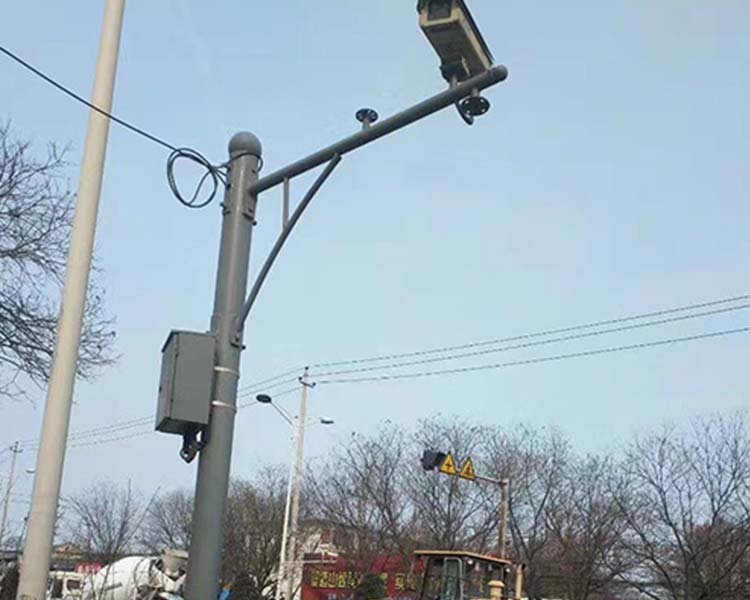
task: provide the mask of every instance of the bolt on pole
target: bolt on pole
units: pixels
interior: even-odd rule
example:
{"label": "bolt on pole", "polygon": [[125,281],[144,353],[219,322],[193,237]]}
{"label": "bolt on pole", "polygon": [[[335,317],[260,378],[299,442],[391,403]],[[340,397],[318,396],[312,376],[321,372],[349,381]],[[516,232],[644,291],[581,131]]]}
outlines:
{"label": "bolt on pole", "polygon": [[242,337],[236,328],[247,287],[249,256],[258,195],[249,192],[250,186],[257,180],[261,156],[261,143],[252,133],[237,133],[229,143],[230,162],[228,187],[222,207],[223,221],[214,305],[211,327],[216,343],[212,404],[205,446],[200,452],[186,586],[186,600],[209,600],[218,598],[224,524],[236,409]]}
{"label": "bolt on pole", "polygon": [[[45,597],[62,476],[81,334],[92,256],[110,120],[92,108],[90,114],[70,243],[65,283],[63,289],[53,364],[48,386],[26,542],[24,547],[17,598],[21,600],[41,600]],[[111,111],[125,0],[108,0],[106,4],[92,99],[94,105],[107,113]]]}

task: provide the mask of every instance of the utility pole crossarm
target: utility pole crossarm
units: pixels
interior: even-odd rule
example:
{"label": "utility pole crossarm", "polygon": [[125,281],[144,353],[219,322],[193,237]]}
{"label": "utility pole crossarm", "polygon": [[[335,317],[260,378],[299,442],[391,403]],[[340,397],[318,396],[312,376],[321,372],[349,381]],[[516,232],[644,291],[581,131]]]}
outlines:
{"label": "utility pole crossarm", "polygon": [[337,155],[341,156],[423,118],[450,106],[471,95],[473,91],[485,89],[505,80],[509,74],[507,68],[501,65],[492,68],[449,89],[423,101],[393,116],[366,128],[361,131],[277,171],[259,179],[250,189],[250,194],[258,194],[280,184],[286,179],[290,179],[317,167],[330,160]]}

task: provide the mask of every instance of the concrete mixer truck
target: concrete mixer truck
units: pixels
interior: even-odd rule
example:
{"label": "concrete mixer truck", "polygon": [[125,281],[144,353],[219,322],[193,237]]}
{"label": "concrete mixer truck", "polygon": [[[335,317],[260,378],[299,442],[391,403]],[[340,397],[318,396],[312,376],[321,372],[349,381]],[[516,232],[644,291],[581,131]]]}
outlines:
{"label": "concrete mixer truck", "polygon": [[182,600],[182,589],[184,584],[187,562],[187,552],[170,550],[157,557],[143,556],[135,556],[127,557],[105,566],[94,575],[87,579],[83,587],[82,600]]}

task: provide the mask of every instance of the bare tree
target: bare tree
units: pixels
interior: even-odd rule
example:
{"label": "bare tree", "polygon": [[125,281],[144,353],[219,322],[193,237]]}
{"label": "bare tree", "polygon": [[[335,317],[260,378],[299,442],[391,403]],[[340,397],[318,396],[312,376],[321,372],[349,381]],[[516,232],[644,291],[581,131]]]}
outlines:
{"label": "bare tree", "polygon": [[145,515],[145,511],[141,497],[130,485],[122,487],[110,482],[101,482],[66,500],[67,524],[66,530],[69,540],[81,549],[89,559],[105,564],[110,564],[133,550],[136,540],[136,534]]}
{"label": "bare tree", "polygon": [[[59,294],[64,274],[73,210],[73,195],[65,178],[67,164],[65,160],[66,149],[50,144],[41,158],[32,153],[31,142],[13,139],[9,124],[0,124],[0,397],[18,397],[24,395],[24,388],[19,378],[23,374],[39,386],[48,379],[52,361],[58,312]],[[90,286],[78,365],[78,376],[88,379],[93,377],[98,369],[113,362],[113,320],[104,315],[103,292],[94,285]]]}
{"label": "bare tree", "polygon": [[630,492],[618,494],[617,499],[628,526],[627,545],[637,565],[628,576],[629,582],[642,593],[656,600],[725,600],[750,597],[750,584],[746,577],[750,551],[750,431],[747,415],[727,416],[696,420],[689,432],[683,433],[672,427],[665,427],[659,432],[642,437],[632,443],[623,462],[621,489]]}
{"label": "bare tree", "polygon": [[623,545],[624,519],[611,493],[615,467],[614,461],[608,457],[587,456],[573,458],[564,473],[562,480],[552,493],[545,511],[548,526],[551,536],[549,543],[554,560],[547,563],[545,577],[554,576],[568,600],[585,600],[608,597],[616,585],[616,581],[630,567]]}
{"label": "bare tree", "polygon": [[354,435],[346,446],[338,451],[308,478],[307,495],[312,514],[332,528],[335,534],[337,548],[358,564],[362,572],[368,572],[381,554],[392,554],[409,557],[414,548],[413,537],[414,509],[405,484],[416,464],[412,448],[402,430],[394,427],[386,427],[370,436]]}
{"label": "bare tree", "polygon": [[545,576],[551,571],[551,567],[558,558],[554,556],[547,516],[555,492],[562,487],[572,454],[568,441],[556,430],[538,430],[527,427],[518,427],[508,434],[497,429],[491,437],[488,451],[494,471],[510,479],[509,525],[515,560],[527,564],[526,590],[529,598],[540,598],[549,591],[550,585],[545,583]]}
{"label": "bare tree", "polygon": [[281,539],[280,530],[284,512],[286,481],[277,469],[266,469],[252,482],[234,481],[230,489],[224,539],[223,581],[232,587],[232,597],[244,600],[262,600],[272,598],[275,590]]}
{"label": "bare tree", "polygon": [[143,524],[142,530],[139,534],[139,539],[144,548],[153,553],[157,553],[167,549],[174,549],[187,550],[190,546],[193,504],[193,497],[191,491],[179,489],[167,493],[155,499],[147,511]]}

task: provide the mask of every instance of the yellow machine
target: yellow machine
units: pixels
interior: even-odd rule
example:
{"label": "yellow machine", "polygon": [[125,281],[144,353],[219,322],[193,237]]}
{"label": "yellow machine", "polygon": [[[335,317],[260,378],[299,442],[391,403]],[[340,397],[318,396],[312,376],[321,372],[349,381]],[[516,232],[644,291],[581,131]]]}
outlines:
{"label": "yellow machine", "polygon": [[458,550],[447,551],[439,550],[419,550],[414,553],[417,558],[425,560],[425,568],[418,594],[417,600],[479,600],[522,599],[523,567],[503,559],[471,552]]}

